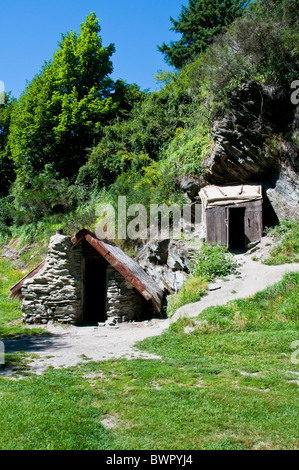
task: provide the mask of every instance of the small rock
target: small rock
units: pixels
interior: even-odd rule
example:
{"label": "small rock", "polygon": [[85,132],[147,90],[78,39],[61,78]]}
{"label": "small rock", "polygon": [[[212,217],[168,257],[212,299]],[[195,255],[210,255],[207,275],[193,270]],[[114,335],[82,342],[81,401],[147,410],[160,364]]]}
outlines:
{"label": "small rock", "polygon": [[221,286],[219,284],[213,283],[211,284],[209,284],[209,291],[213,291],[216,290],[221,289]]}
{"label": "small rock", "polygon": [[119,328],[119,326],[117,326],[118,321],[118,317],[111,317],[109,318],[105,321],[104,326],[110,328],[108,327],[112,327],[116,329],[117,328]]}

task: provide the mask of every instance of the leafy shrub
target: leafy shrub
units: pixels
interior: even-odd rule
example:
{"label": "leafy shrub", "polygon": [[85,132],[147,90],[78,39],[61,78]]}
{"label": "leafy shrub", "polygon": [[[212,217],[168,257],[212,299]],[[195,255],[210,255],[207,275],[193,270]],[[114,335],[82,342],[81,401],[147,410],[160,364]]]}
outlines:
{"label": "leafy shrub", "polygon": [[181,175],[189,174],[190,175],[199,175],[204,172],[202,163],[205,157],[206,157],[210,154],[212,146],[212,141],[207,123],[205,122],[201,122],[193,128],[186,129],[180,128],[177,129],[176,134],[168,146],[165,151],[165,155],[169,162],[169,167],[175,168],[176,174]]}
{"label": "leafy shrub", "polygon": [[15,212],[12,200],[12,198],[8,196],[6,197],[0,198],[0,224],[7,225],[11,225],[12,221],[13,222]]}
{"label": "leafy shrub", "polygon": [[203,243],[200,251],[193,255],[192,265],[190,270],[191,274],[190,278],[185,282],[179,292],[170,297],[168,308],[168,314],[172,315],[177,309],[186,304],[197,301],[206,291],[208,287],[208,283],[217,277],[223,277],[235,272],[237,265],[232,256],[224,246],[219,245],[213,246]]}
{"label": "leafy shrub", "polygon": [[193,261],[191,271],[194,276],[203,276],[210,281],[217,277],[222,277],[227,275],[232,274],[236,271],[237,265],[232,255],[227,251],[226,247],[220,245],[212,246],[208,245],[208,244],[204,242],[199,252],[195,253],[193,257]]}

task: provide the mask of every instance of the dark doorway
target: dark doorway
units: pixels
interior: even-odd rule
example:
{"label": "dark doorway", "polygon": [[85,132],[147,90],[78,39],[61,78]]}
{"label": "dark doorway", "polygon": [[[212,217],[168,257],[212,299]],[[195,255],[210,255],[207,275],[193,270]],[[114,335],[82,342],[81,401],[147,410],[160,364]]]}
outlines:
{"label": "dark doorway", "polygon": [[106,312],[106,272],[107,264],[106,260],[99,256],[96,258],[89,258],[85,259],[84,292],[84,322],[92,324],[105,321],[107,319]]}
{"label": "dark doorway", "polygon": [[228,248],[233,249],[245,249],[245,208],[228,208]]}

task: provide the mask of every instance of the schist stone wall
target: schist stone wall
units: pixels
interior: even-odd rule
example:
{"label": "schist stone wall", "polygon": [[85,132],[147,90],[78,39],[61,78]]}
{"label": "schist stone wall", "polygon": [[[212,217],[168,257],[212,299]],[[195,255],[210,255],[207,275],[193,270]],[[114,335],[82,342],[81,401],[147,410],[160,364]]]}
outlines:
{"label": "schist stone wall", "polygon": [[77,323],[82,317],[81,274],[82,251],[79,246],[74,250],[70,238],[57,233],[55,236],[51,237],[45,265],[34,277],[25,281],[22,290],[23,301],[22,303],[23,319],[28,323],[46,323],[51,320],[62,322]]}
{"label": "schist stone wall", "polygon": [[141,318],[141,316],[146,319],[147,303],[143,298],[126,279],[117,272],[112,266],[108,265],[107,270],[107,317],[118,317],[123,321],[128,321]]}
{"label": "schist stone wall", "polygon": [[[84,320],[84,264],[86,256],[101,256],[91,247],[86,246],[87,242],[81,243],[74,247],[69,237],[57,233],[50,240],[46,262],[42,270],[33,277],[25,281],[22,288],[23,300],[22,304],[23,318],[27,323],[38,323],[45,324],[50,321],[75,324]],[[106,265],[106,311],[107,317],[117,317],[123,321],[147,317],[148,304],[126,279],[117,272],[111,265]]]}

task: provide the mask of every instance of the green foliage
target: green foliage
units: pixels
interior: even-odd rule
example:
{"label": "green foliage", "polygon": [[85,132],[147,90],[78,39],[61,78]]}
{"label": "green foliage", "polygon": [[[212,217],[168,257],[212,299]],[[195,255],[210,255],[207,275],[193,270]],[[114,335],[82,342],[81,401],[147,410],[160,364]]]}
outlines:
{"label": "green foliage", "polygon": [[195,302],[199,300],[201,296],[205,294],[207,290],[208,286],[208,282],[206,278],[197,276],[199,277],[190,277],[183,285],[179,292],[170,297],[167,310],[168,314],[171,316],[177,309],[186,304]]}
{"label": "green foliage", "polygon": [[15,208],[13,203],[13,199],[11,196],[8,196],[0,198],[0,245],[4,244],[10,239],[11,235],[10,227],[14,221],[15,215]]}
{"label": "green foliage", "polygon": [[61,450],[83,450],[110,449],[113,445],[113,437],[98,420],[99,414],[97,407],[93,405],[94,392],[84,379],[68,370],[49,371],[40,377],[28,377],[23,380],[14,381],[1,379],[1,393],[5,397],[0,411],[1,419],[0,427],[1,437],[1,449],[12,449]]}
{"label": "green foliage", "polygon": [[193,255],[192,264],[190,268],[191,276],[186,280],[180,290],[170,298],[167,311],[170,316],[179,308],[183,305],[197,301],[206,291],[208,287],[208,283],[212,281],[216,278],[223,277],[236,272],[237,265],[232,256],[224,246],[219,245],[213,246],[203,243],[200,249]]}
{"label": "green foliage", "polygon": [[[110,58],[114,50],[114,46],[103,47],[100,32],[100,28],[96,15],[92,12],[81,26],[80,34],[70,33],[63,35],[52,61],[45,64],[41,71],[27,87],[14,109],[10,130],[10,147],[18,175],[13,191],[18,214],[18,221],[27,222],[28,218],[36,218],[49,215],[60,206],[62,211],[72,210],[80,204],[84,186],[91,191],[115,180],[123,168],[118,168],[111,154],[113,146],[113,133],[107,131],[105,140],[104,129],[116,119],[126,122],[134,104],[143,99],[144,95],[136,85],[128,85],[119,79],[115,84],[109,77],[113,67]],[[90,167],[84,167],[88,153],[92,153]],[[90,151],[101,139],[101,149]],[[113,175],[109,177],[109,166]],[[93,184],[96,179],[98,184]]]}
{"label": "green foliage", "polygon": [[203,164],[204,158],[210,154],[212,146],[212,141],[207,123],[201,122],[192,129],[183,129],[181,128],[177,129],[176,134],[163,153],[163,157],[167,158],[169,169],[175,172],[177,176],[190,175],[194,175],[198,176],[204,174],[204,169]]}
{"label": "green foliage", "polygon": [[200,53],[206,50],[206,49],[216,35],[222,32],[238,17],[243,14],[245,5],[249,3],[241,0],[226,0],[222,1],[216,0],[189,0],[188,7],[182,5],[182,11],[177,21],[170,17],[173,27],[170,29],[182,35],[181,39],[168,45],[164,43],[157,48],[164,54],[167,63],[180,69],[187,63],[195,60]]}
{"label": "green foliage", "polygon": [[17,224],[22,224],[33,223],[42,218],[54,214],[66,214],[74,211],[92,197],[92,192],[80,184],[71,184],[68,179],[59,179],[59,175],[53,168],[53,164],[47,164],[42,172],[36,175],[29,173],[21,173],[12,187],[12,194],[14,198],[15,213],[14,220]]}
{"label": "green foliage", "polygon": [[15,105],[17,101],[9,94],[5,94],[5,103],[0,105],[0,183],[0,197],[4,197],[8,195],[11,184],[15,178],[14,166],[11,159],[11,155],[9,145],[9,135],[11,119],[12,112]]}
{"label": "green foliage", "polygon": [[[137,345],[140,349],[159,356],[164,360],[134,359],[93,362],[82,356],[82,364],[66,369],[54,370],[49,369],[41,375],[29,375],[22,380],[0,379],[1,409],[1,449],[18,449],[93,450],[184,449],[194,450],[205,449],[297,449],[298,393],[296,365],[291,363],[292,343],[298,336],[298,272],[288,275],[279,283],[249,299],[238,300],[221,307],[207,309],[196,319],[181,319],[159,336],[148,338]],[[110,420],[114,425],[113,431],[103,428],[102,419]],[[22,353],[22,361],[29,360]]]}
{"label": "green foliage", "polygon": [[177,204],[182,205],[187,202],[185,197],[177,188],[177,184],[178,174],[174,165],[172,168],[167,160],[162,160],[161,162],[151,161],[147,155],[133,155],[130,168],[118,177],[116,181],[109,189],[113,199],[117,202],[117,198],[120,194],[126,196],[128,205],[137,203],[142,204],[149,210],[151,204]]}
{"label": "green foliage", "polygon": [[76,175],[79,168],[85,161],[87,149],[93,145],[98,136],[102,126],[114,116],[117,106],[112,100],[113,83],[109,76],[112,71],[112,65],[110,57],[114,51],[114,46],[110,45],[106,48],[102,46],[102,41],[99,35],[100,27],[95,14],[91,13],[82,25],[79,36],[73,32],[63,35],[52,61],[46,63],[40,72],[27,87],[13,111],[10,133],[10,143],[12,155],[19,172],[30,171],[36,174],[43,170],[46,164],[52,164],[61,177]]}
{"label": "green foliage", "polygon": [[287,263],[294,263],[299,262],[299,220],[294,220],[284,219],[275,227],[271,229],[267,232],[269,236],[273,237],[275,243],[275,247],[271,250],[269,258],[264,261],[264,264],[271,265],[277,265]]}
{"label": "green foliage", "polygon": [[203,276],[210,280],[220,277],[226,276],[235,272],[237,266],[232,254],[227,251],[226,247],[219,245],[213,246],[203,243],[202,247],[198,252],[194,254],[193,260],[193,264],[191,268],[191,271],[194,276]]}
{"label": "green foliage", "polygon": [[281,86],[289,97],[290,84],[298,74],[298,47],[299,29],[298,24],[295,20],[296,14],[294,9],[296,1],[286,0],[271,3],[265,2],[252,3],[246,10],[246,14],[234,22],[225,34],[218,36],[213,45],[209,47],[199,66],[198,73],[202,79],[209,81],[211,91],[221,103],[227,96],[228,91],[238,87],[249,80],[256,80],[271,85]]}
{"label": "green foliage", "polygon": [[17,337],[30,335],[41,334],[42,330],[37,328],[33,329],[24,328],[24,326],[18,321],[21,317],[22,313],[20,309],[20,302],[17,300],[13,300],[8,298],[10,291],[9,289],[21,279],[24,275],[22,272],[12,267],[8,261],[0,259],[0,338],[9,337]]}
{"label": "green foliage", "polygon": [[[183,174],[202,174],[202,162],[211,146],[210,126],[216,111],[226,112],[228,108],[228,92],[251,79],[280,86],[284,92],[298,73],[298,45],[297,2],[290,0],[257,2],[220,37],[215,29],[195,38],[209,43],[212,35],[215,41],[198,59],[177,73],[160,75],[162,89],[154,93],[141,93],[138,87],[109,81],[111,48],[102,48],[95,16],[90,16],[78,37],[74,32],[64,36],[53,59],[29,85],[15,110],[10,143],[19,177],[13,187],[15,207],[7,193],[14,179],[7,140],[8,118],[0,131],[0,163],[1,183],[0,216],[0,241],[11,235],[25,243],[37,242],[36,248],[22,255],[23,262],[31,262],[44,253],[49,236],[62,226],[66,234],[72,235],[83,226],[91,229],[95,221],[95,206],[100,201],[115,201],[118,195],[127,195],[129,203],[173,202],[182,201],[182,195],[177,188],[179,179]],[[297,392],[295,365],[290,366],[291,343],[298,338],[298,273],[285,275],[282,282],[250,298],[231,302],[224,306],[206,309],[198,319],[178,320],[163,335],[145,340],[139,347],[159,356],[164,360],[117,360],[94,363],[90,361],[68,370],[49,370],[41,376],[33,376],[20,381],[0,379],[1,409],[1,448],[6,449],[228,449],[295,449],[299,446],[294,431],[298,423]],[[209,247],[204,244],[194,261],[192,275],[183,288],[171,301],[173,308],[198,300],[211,279],[234,272],[235,262],[223,247]],[[18,301],[8,300],[9,287],[22,276],[0,259],[0,336],[32,334],[34,330],[25,330],[18,321],[21,314]],[[298,261],[298,222],[283,221],[271,234],[278,242],[270,256],[273,262]],[[104,429],[100,421],[105,417],[114,417],[116,423],[113,433]],[[205,44],[188,49],[195,55],[185,58],[192,61]],[[20,224],[11,226],[12,216]]]}
{"label": "green foliage", "polygon": [[[5,144],[4,154],[0,149],[0,171],[4,184],[1,188],[5,197],[15,177],[13,165],[17,167],[18,177],[11,190],[15,206],[15,220],[18,224],[31,222],[60,213],[74,212],[89,201],[91,194],[107,191],[114,202],[119,194],[126,195],[129,203],[143,203],[147,208],[150,203],[185,203],[184,195],[179,189],[182,176],[191,175],[205,177],[204,162],[213,149],[212,125],[218,115],[229,112],[231,91],[251,79],[280,86],[289,100],[289,85],[298,74],[298,24],[293,0],[252,2],[240,10],[240,1],[218,2],[214,0],[189,1],[189,7],[183,7],[179,21],[171,20],[187,37],[192,36],[189,46],[181,46],[191,54],[183,68],[175,73],[160,73],[156,78],[162,88],[152,93],[142,92],[136,84],[130,85],[118,79],[114,84],[110,77],[112,66],[110,58],[114,50],[113,45],[103,48],[97,17],[93,13],[88,16],[78,35],[73,32],[63,35],[53,58],[29,84],[19,101],[5,111],[5,143],[10,120],[7,116],[12,113],[9,142]],[[206,16],[202,14],[203,7],[210,12],[211,25],[205,30]],[[0,231],[6,236],[8,230],[2,226]],[[232,20],[242,11],[242,17]],[[295,140],[291,151],[296,152]],[[275,149],[274,159],[279,158]]]}
{"label": "green foliage", "polygon": [[11,225],[12,221],[13,221],[15,212],[13,203],[13,199],[10,195],[6,197],[0,198],[0,224],[6,225],[7,226]]}
{"label": "green foliage", "polygon": [[[147,95],[136,101],[135,105],[127,119],[120,120],[105,128],[102,139],[92,151],[87,164],[80,168],[77,182],[91,185],[95,188],[111,185],[111,193],[126,195],[134,203],[144,201],[146,206],[151,202],[161,202],[177,200],[177,184],[178,178],[184,171],[184,160],[186,160],[186,171],[199,171],[202,155],[195,154],[200,146],[201,152],[207,143],[208,135],[203,125],[198,127],[188,139],[188,128],[194,125],[194,118],[197,108],[197,93],[191,88],[189,70],[177,74],[160,74],[157,78],[162,84],[161,90]],[[178,171],[179,165],[183,170]],[[173,146],[174,152],[171,147],[174,138]]]}

